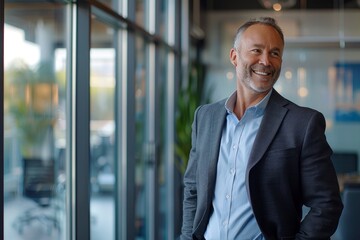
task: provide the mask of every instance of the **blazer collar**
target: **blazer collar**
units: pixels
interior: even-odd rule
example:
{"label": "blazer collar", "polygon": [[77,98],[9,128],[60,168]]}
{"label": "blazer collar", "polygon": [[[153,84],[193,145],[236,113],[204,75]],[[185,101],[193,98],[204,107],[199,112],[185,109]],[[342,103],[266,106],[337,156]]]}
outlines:
{"label": "blazer collar", "polygon": [[[266,151],[281,124],[282,121],[288,110],[285,106],[290,102],[283,97],[274,89],[273,89],[265,110],[262,122],[260,126],[251,151],[247,167],[247,172],[259,161]],[[209,166],[210,174],[214,174],[216,170],[216,166],[220,147],[221,136],[227,113],[225,106],[226,99],[215,103],[214,107],[210,109],[209,120],[210,118],[209,138],[214,141],[210,141],[208,155],[210,158]]]}

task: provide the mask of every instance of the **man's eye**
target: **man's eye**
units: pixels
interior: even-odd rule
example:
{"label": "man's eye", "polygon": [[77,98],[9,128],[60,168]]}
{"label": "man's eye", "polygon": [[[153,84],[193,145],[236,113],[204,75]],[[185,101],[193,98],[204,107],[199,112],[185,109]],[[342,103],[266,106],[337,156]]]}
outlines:
{"label": "man's eye", "polygon": [[259,49],[253,49],[252,52],[257,53],[261,53],[261,50]]}
{"label": "man's eye", "polygon": [[277,57],[281,55],[280,54],[279,52],[272,52],[272,55]]}

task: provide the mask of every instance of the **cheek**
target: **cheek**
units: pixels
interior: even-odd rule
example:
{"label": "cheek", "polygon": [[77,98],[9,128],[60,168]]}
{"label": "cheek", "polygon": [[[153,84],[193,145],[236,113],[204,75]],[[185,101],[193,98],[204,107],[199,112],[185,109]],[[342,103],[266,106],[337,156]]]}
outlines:
{"label": "cheek", "polygon": [[282,65],[282,60],[278,60],[280,61],[276,61],[273,66],[278,70],[280,70]]}
{"label": "cheek", "polygon": [[249,69],[250,69],[252,65],[256,64],[256,62],[252,61],[249,60],[251,59],[243,59],[240,61],[238,61],[238,66],[237,66],[240,70],[244,72],[245,71],[249,71]]}
{"label": "cheek", "polygon": [[243,77],[244,75],[248,75],[248,73],[249,71],[247,66],[241,63],[239,63],[236,68],[236,73],[238,77]]}

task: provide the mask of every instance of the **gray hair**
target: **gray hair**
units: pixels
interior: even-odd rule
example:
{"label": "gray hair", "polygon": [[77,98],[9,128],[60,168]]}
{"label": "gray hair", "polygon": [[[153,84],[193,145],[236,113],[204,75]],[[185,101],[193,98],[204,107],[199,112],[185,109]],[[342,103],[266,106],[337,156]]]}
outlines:
{"label": "gray hair", "polygon": [[251,19],[249,20],[239,27],[236,33],[234,40],[234,48],[237,48],[238,45],[242,34],[246,29],[253,25],[257,24],[261,24],[273,27],[279,34],[284,44],[284,35],[282,30],[279,26],[274,18],[268,17],[262,17],[255,19]]}

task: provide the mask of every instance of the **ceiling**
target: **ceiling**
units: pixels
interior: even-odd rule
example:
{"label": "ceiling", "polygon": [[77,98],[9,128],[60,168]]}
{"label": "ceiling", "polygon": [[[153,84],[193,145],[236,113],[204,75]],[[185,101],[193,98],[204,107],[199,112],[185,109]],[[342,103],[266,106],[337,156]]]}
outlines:
{"label": "ceiling", "polygon": [[266,9],[260,2],[282,3],[286,4],[289,2],[294,2],[294,6],[287,8],[296,10],[303,9],[309,10],[312,9],[318,10],[323,9],[337,9],[341,8],[352,9],[360,9],[360,0],[200,0],[202,10],[218,11],[241,10],[255,10]]}

